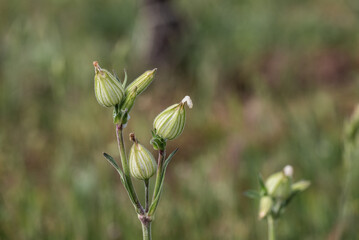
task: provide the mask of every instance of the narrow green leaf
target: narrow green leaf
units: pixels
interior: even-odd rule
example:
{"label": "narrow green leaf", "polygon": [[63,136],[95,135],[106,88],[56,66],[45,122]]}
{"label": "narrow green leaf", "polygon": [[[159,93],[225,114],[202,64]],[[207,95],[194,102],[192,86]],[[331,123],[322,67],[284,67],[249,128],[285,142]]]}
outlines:
{"label": "narrow green leaf", "polygon": [[117,171],[121,171],[121,174],[122,172],[115,160],[114,161],[113,157],[108,154],[104,152],[103,154],[104,156],[108,161]]}
{"label": "narrow green leaf", "polygon": [[136,206],[135,201],[133,197],[130,193],[131,192],[128,184],[126,180],[122,171],[116,162],[113,157],[106,153],[103,153],[104,156],[108,161],[116,170],[120,176],[121,181],[125,188],[129,196],[131,201],[135,207],[136,209]]}
{"label": "narrow green leaf", "polygon": [[122,88],[126,88],[127,80],[128,79],[126,69],[124,69],[124,75],[125,73],[124,81],[122,86],[124,87]]}
{"label": "narrow green leaf", "polygon": [[164,181],[165,177],[165,175],[167,167],[171,160],[178,150],[178,148],[176,148],[168,157],[165,161],[164,164],[161,176],[161,179],[158,193],[157,194],[152,202],[150,207],[149,210],[149,215],[155,214],[154,213],[157,207],[158,203],[159,202],[162,191]]}
{"label": "narrow green leaf", "polygon": [[103,154],[104,156],[108,161],[116,170],[120,176],[122,182],[126,189],[127,191],[127,182],[125,180],[124,175],[122,171],[116,162],[113,158],[113,157],[108,154],[104,152]]}
{"label": "narrow green leaf", "polygon": [[114,77],[115,75],[116,80],[118,80],[121,84],[121,81],[117,74],[114,70],[112,70]]}
{"label": "narrow green leaf", "polygon": [[260,193],[258,191],[254,190],[249,190],[245,192],[244,191],[244,195],[250,198],[255,199],[260,199],[261,197]]}
{"label": "narrow green leaf", "polygon": [[180,148],[176,148],[168,157],[165,161],[164,167],[164,171],[165,170],[167,166],[172,159],[175,154],[176,154],[179,149]]}
{"label": "narrow green leaf", "polygon": [[267,195],[267,191],[268,192],[262,177],[261,174],[258,174],[258,180],[260,185],[260,189],[261,195]]}

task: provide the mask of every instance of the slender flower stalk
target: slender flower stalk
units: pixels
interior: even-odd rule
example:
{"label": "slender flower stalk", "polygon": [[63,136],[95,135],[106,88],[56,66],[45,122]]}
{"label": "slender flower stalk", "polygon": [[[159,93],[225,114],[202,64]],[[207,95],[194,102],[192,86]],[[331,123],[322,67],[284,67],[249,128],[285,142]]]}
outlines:
{"label": "slender flower stalk", "polygon": [[142,224],[143,240],[150,240],[152,239],[151,232],[151,222],[146,223],[148,224]]}
{"label": "slender flower stalk", "polygon": [[143,214],[144,210],[138,199],[136,192],[133,186],[132,180],[130,176],[130,173],[129,166],[125,150],[124,142],[123,137],[123,130],[122,125],[117,124],[116,126],[116,130],[118,145],[120,154],[121,162],[123,169],[125,180],[128,186],[128,191],[130,198],[132,201],[135,207],[137,213]]}
{"label": "slender flower stalk", "polygon": [[[159,203],[159,196],[161,188],[161,182],[162,178],[161,177],[163,170],[164,161],[166,156],[166,151],[164,150],[159,150],[158,153],[158,163],[157,168],[156,179],[153,196],[152,201],[154,204],[151,208],[149,212],[150,217],[156,211],[158,203]],[[158,197],[157,202],[156,199],[157,195]]]}
{"label": "slender flower stalk", "polygon": [[274,220],[272,216],[268,216],[267,218],[268,230],[268,240],[274,240],[276,239],[275,235]]}
{"label": "slender flower stalk", "polygon": [[147,180],[144,180],[145,190],[145,212],[148,212],[149,208],[149,179],[145,179]]}

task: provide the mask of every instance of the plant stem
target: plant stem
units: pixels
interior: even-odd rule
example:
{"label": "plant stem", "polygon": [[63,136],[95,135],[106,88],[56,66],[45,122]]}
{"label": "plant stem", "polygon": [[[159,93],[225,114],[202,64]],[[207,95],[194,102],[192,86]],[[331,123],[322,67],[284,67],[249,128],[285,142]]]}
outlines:
{"label": "plant stem", "polygon": [[147,213],[149,209],[149,179],[145,179],[144,181],[145,185],[145,212]]}
{"label": "plant stem", "polygon": [[125,180],[128,186],[128,193],[131,200],[138,213],[143,214],[144,212],[143,208],[140,202],[139,201],[130,176],[130,172],[125,150],[123,136],[123,129],[122,124],[116,124],[116,133],[118,144],[120,154],[121,162],[124,174]]}
{"label": "plant stem", "polygon": [[152,204],[156,204],[155,205],[153,210],[151,205],[151,211],[150,209],[149,215],[153,215],[157,207],[158,203],[158,201],[154,202],[154,201],[159,193],[160,194],[161,189],[160,188],[162,179],[161,178],[163,170],[163,166],[166,154],[166,151],[164,150],[159,150],[158,161],[157,171],[156,176],[156,180],[153,194],[152,199]]}
{"label": "plant stem", "polygon": [[274,221],[272,216],[270,215],[267,216],[268,230],[268,240],[275,240],[275,236]]}
{"label": "plant stem", "polygon": [[151,222],[146,222],[148,223],[142,223],[142,224],[143,240],[150,240],[152,239],[151,234]]}

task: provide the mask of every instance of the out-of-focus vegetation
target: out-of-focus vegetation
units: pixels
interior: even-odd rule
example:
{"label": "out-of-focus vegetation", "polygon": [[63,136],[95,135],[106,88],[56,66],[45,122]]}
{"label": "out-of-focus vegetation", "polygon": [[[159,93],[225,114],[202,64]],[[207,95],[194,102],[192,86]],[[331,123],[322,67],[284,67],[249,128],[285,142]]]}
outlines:
{"label": "out-of-focus vegetation", "polygon": [[115,69],[121,77],[124,67],[132,80],[147,69],[158,67],[157,79],[136,102],[127,131],[134,131],[148,149],[153,118],[164,108],[188,95],[193,98],[194,107],[187,115],[187,124],[182,137],[169,144],[169,151],[179,146],[180,150],[169,166],[164,192],[153,226],[153,239],[266,239],[266,223],[257,219],[258,203],[244,196],[243,192],[257,187],[257,173],[261,172],[264,178],[288,164],[294,165],[296,181],[302,178],[312,181],[311,187],[294,201],[276,226],[278,239],[336,239],[342,229],[341,239],[358,239],[359,203],[359,191],[355,184],[359,179],[359,164],[351,166],[353,184],[345,204],[347,214],[340,219],[343,210],[342,191],[347,172],[343,162],[342,131],[344,122],[359,101],[359,5],[357,0],[223,0],[174,0],[161,13],[159,6],[137,0],[48,0],[16,1],[0,1],[0,239],[141,239],[140,225],[117,175],[101,154],[104,150],[118,157],[111,111],[97,104],[94,94],[92,61],[97,59],[104,68]]}

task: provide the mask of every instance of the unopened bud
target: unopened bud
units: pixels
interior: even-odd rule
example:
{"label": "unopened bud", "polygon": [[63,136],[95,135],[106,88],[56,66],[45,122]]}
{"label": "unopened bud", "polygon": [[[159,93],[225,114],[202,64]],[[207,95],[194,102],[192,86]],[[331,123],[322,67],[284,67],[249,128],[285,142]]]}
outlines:
{"label": "unopened bud", "polygon": [[126,124],[130,118],[130,117],[129,113],[133,106],[137,95],[137,87],[135,87],[132,92],[131,92],[127,94],[125,99],[120,108],[122,113],[125,114],[122,118],[122,124]]}
{"label": "unopened bud", "polygon": [[132,176],[140,180],[144,180],[148,179],[153,176],[156,171],[157,165],[155,160],[153,156],[150,152],[149,150],[148,150],[135,139],[134,134],[131,134],[130,137],[133,141],[135,141],[130,151],[129,163],[130,167],[130,172]]}
{"label": "unopened bud", "polygon": [[164,139],[172,140],[180,135],[183,131],[185,124],[186,117],[185,106],[183,105],[187,104],[189,108],[192,108],[193,106],[192,102],[189,96],[186,96],[180,103],[172,105],[160,113],[155,119],[153,124],[153,128],[155,129],[157,135]]}
{"label": "unopened bud", "polygon": [[300,180],[302,181],[299,181],[293,184],[292,187],[292,191],[297,192],[301,192],[307,189],[310,185],[310,181],[304,180]]}
{"label": "unopened bud", "polygon": [[137,88],[137,95],[140,95],[152,82],[154,78],[155,73],[157,70],[156,68],[152,70],[149,70],[145,72],[131,83],[125,90],[126,94],[128,94],[134,91],[135,88]]}
{"label": "unopened bud", "polygon": [[276,198],[285,199],[290,195],[291,191],[291,178],[290,178],[284,174],[285,173],[281,171],[270,176],[267,180],[265,184],[269,195]]}
{"label": "unopened bud", "polygon": [[95,68],[95,75],[94,79],[95,95],[98,102],[98,103],[106,107],[109,107],[114,106],[120,103],[121,103],[122,99],[124,95],[124,90],[121,84],[111,73],[106,70],[101,68],[96,60],[95,62],[94,60],[93,64]]}
{"label": "unopened bud", "polygon": [[271,198],[272,197],[267,196],[263,196],[260,200],[259,213],[259,218],[261,219],[267,216],[270,212],[272,208],[273,202]]}
{"label": "unopened bud", "polygon": [[131,112],[130,111],[132,108],[134,104],[136,98],[137,92],[137,87],[136,87],[129,93],[128,93],[125,99],[125,100],[121,106],[122,111],[123,110],[127,110],[127,112]]}

